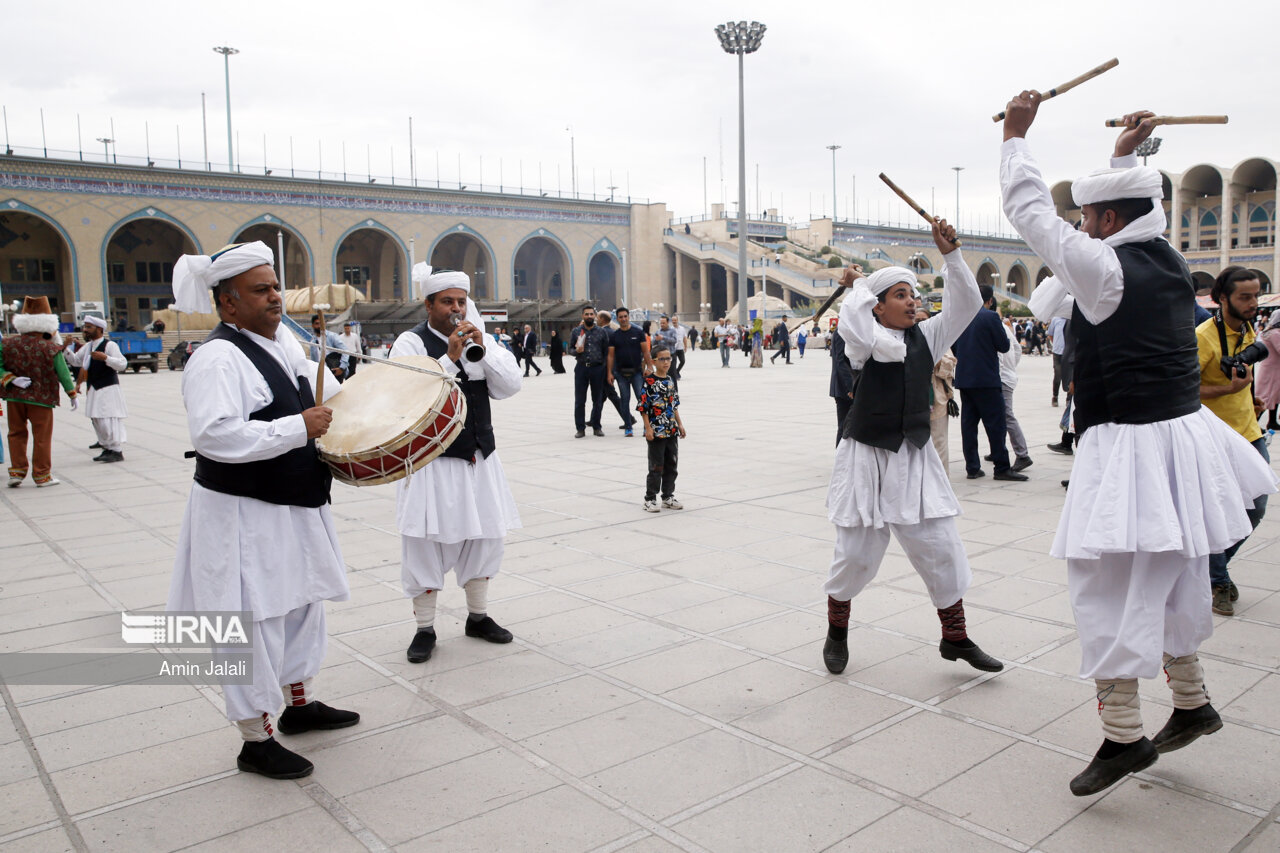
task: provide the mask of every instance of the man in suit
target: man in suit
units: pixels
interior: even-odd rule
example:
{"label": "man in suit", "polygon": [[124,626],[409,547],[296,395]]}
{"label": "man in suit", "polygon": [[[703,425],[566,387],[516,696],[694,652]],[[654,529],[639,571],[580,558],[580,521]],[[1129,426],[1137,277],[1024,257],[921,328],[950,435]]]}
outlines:
{"label": "man in suit", "polygon": [[835,400],[837,419],[837,448],[842,436],[843,425],[852,404],[857,377],[845,355],[844,341],[832,326],[829,351],[832,362],[829,390],[829,395]]}
{"label": "man in suit", "polygon": [[772,331],[773,342],[778,345],[778,349],[771,358],[771,365],[780,356],[784,357],[785,363],[791,364],[790,353],[790,334],[786,322],[788,318],[784,315],[781,320]]}
{"label": "man in suit", "polygon": [[994,310],[994,293],[992,287],[984,284],[979,287],[984,306],[951,348],[957,359],[954,387],[960,391],[962,444],[968,479],[984,477],[978,445],[977,425],[982,422],[989,441],[994,469],[994,479],[1024,481],[1029,479],[1025,474],[1012,470],[1006,445],[1007,428],[998,356],[1008,351],[1010,344],[998,314]]}
{"label": "man in suit", "polygon": [[518,344],[520,352],[517,359],[523,359],[525,366],[524,376],[528,377],[530,368],[536,371],[536,375],[541,375],[542,371],[533,360],[535,354],[538,350],[538,336],[527,323],[523,329],[523,333]]}

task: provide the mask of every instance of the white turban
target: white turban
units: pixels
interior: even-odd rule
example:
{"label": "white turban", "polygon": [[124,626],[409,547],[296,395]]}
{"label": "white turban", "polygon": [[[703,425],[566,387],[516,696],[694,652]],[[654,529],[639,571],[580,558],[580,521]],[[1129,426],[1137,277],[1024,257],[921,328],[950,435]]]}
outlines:
{"label": "white turban", "polygon": [[872,294],[878,297],[897,283],[908,283],[914,292],[918,292],[916,288],[917,280],[916,274],[907,268],[896,266],[890,266],[875,271],[864,279],[863,283]]}
{"label": "white turban", "polygon": [[1151,166],[1101,170],[1075,180],[1072,184],[1072,196],[1075,204],[1082,205],[1126,199],[1150,198],[1158,201],[1163,198],[1163,185],[1161,173]]}
{"label": "white turban", "polygon": [[100,328],[106,330],[108,327],[106,320],[95,315],[86,315],[84,318],[84,326],[92,325]]}
{"label": "white turban", "polygon": [[412,267],[411,276],[412,285],[418,299],[422,299],[447,289],[462,289],[468,293],[466,319],[483,332],[484,322],[474,301],[470,298],[470,279],[464,272],[445,270],[436,273],[427,262],[419,262]]}
{"label": "white turban", "polygon": [[173,275],[173,290],[176,302],[175,309],[185,313],[210,313],[209,291],[220,282],[262,265],[274,266],[274,252],[260,240],[248,243],[234,244],[223,248],[211,256],[197,255],[182,255],[174,266]]}

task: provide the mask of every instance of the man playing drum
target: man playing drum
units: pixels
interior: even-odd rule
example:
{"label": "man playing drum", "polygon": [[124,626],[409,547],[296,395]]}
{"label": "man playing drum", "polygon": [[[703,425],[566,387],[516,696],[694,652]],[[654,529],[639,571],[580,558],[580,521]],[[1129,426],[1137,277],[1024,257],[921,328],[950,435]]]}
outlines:
{"label": "man playing drum", "polygon": [[[402,582],[406,597],[412,598],[417,629],[406,655],[411,663],[428,661],[436,643],[434,624],[438,593],[450,568],[454,571],[457,584],[465,589],[467,605],[466,635],[495,643],[510,643],[514,637],[487,615],[488,582],[500,569],[506,531],[520,527],[518,512],[496,450],[489,400],[509,398],[520,390],[522,382],[519,366],[511,352],[499,344],[489,346],[476,305],[469,298],[470,280],[463,272],[433,271],[424,263],[414,266],[413,281],[423,296],[428,319],[398,336],[389,356],[428,355],[437,360],[448,374],[456,376],[468,406],[464,427],[446,451],[438,458],[397,484],[397,524],[402,537]],[[480,347],[464,357],[465,350],[474,344]]]}
{"label": "man playing drum", "polygon": [[[170,611],[252,611],[252,684],[223,684],[227,715],[239,727],[244,743],[237,762],[240,770],[285,780],[310,775],[313,764],[275,741],[270,717],[287,704],[277,723],[281,733],[291,734],[356,725],[359,714],[330,707],[312,699],[312,681],[324,660],[326,645],[324,600],[343,601],[349,597],[344,565],[329,507],[331,474],[315,452],[315,439],[328,431],[332,410],[316,404],[308,377],[316,376],[317,364],[306,359],[294,336],[280,330],[282,302],[271,250],[261,242],[232,245],[210,256],[185,255],[174,266],[173,286],[178,311],[208,313],[211,288],[221,322],[187,364],[181,386],[196,460],[195,476],[181,529],[168,601]],[[326,389],[331,397],[341,386],[330,381]]]}

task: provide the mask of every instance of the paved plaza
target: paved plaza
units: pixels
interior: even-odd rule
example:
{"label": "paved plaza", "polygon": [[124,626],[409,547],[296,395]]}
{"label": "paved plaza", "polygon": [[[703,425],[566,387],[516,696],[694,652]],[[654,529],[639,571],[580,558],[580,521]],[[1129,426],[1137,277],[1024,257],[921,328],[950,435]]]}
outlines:
{"label": "paved plaza", "polygon": [[[894,543],[875,583],[853,602],[849,669],[834,677],[821,664],[827,613],[822,589],[835,538],[823,508],[835,434],[826,352],[810,350],[805,359],[751,371],[740,352],[726,371],[713,351],[693,353],[681,387],[685,425],[677,490],[685,510],[643,513],[644,441],[617,430],[618,416],[606,405],[604,438],[573,439],[571,374],[529,378],[518,397],[494,404],[499,449],[524,525],[508,537],[503,572],[491,585],[490,612],[517,640],[499,647],[463,637],[464,593],[451,585],[441,596],[436,654],[423,666],[404,659],[415,626],[401,589],[393,487],[335,487],[333,508],[350,577],[351,601],[328,605],[329,655],[316,687],[320,699],[363,715],[358,727],[279,739],[315,762],[315,774],[293,783],[237,772],[238,739],[215,688],[0,686],[0,850],[139,850],[670,851],[1276,851],[1280,838],[1280,505],[1232,563],[1241,599],[1200,652],[1225,729],[1093,798],[1073,798],[1066,787],[1102,740],[1092,685],[1076,678],[1079,654],[1062,563],[1047,556],[1072,460],[1048,452],[1061,410],[1049,407],[1050,358],[1024,357],[1016,404],[1036,460],[1027,483],[966,481],[953,419],[951,476],[963,510],[959,523],[975,573],[966,601],[972,638],[1008,665],[990,675],[938,656],[939,623],[921,582]],[[94,464],[90,423],[78,412],[58,411],[54,453],[57,488],[0,490],[0,651],[71,651],[120,643],[119,609],[163,608],[192,469],[178,372],[123,376],[130,412],[124,464]],[[1141,683],[1146,731],[1154,734],[1173,707],[1162,680]]]}

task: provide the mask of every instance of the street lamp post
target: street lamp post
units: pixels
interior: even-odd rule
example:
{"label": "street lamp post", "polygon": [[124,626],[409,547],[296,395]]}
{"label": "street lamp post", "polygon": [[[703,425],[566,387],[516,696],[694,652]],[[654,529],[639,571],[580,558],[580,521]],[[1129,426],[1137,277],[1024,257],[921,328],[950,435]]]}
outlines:
{"label": "street lamp post", "polygon": [[1158,152],[1162,142],[1162,138],[1156,137],[1150,137],[1140,143],[1134,152],[1143,158],[1143,165],[1146,166],[1148,157],[1154,155]]}
{"label": "street lamp post", "polygon": [[233,146],[229,76],[229,56],[240,53],[238,49],[226,46],[213,47],[214,52],[224,56],[224,71],[226,95],[227,128],[228,150],[228,159],[229,171],[235,171]]}
{"label": "street lamp post", "polygon": [[738,59],[739,95],[739,171],[738,284],[739,322],[745,327],[748,322],[747,300],[748,296],[745,137],[744,55],[758,50],[767,27],[758,21],[739,21],[719,25],[714,29],[725,53],[736,54]]}
{"label": "street lamp post", "polygon": [[115,142],[114,139],[107,137],[100,137],[95,139],[104,145],[104,163],[109,162],[110,158],[109,149],[109,145]]}
{"label": "street lamp post", "polygon": [[960,228],[960,208],[959,204],[960,190],[960,172],[966,167],[954,166],[950,168],[956,172],[956,221],[953,223],[958,233]]}
{"label": "street lamp post", "polygon": [[825,147],[832,152],[833,207],[832,208],[833,214],[832,219],[833,229],[837,218],[836,187],[836,153],[842,146],[833,144]]}

